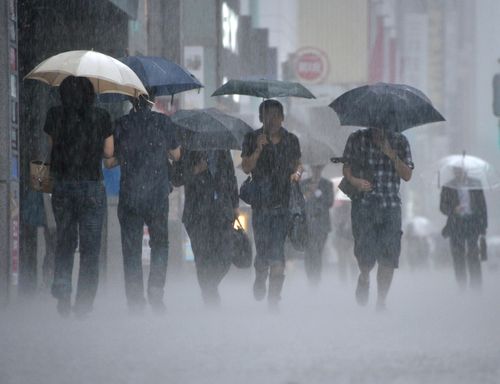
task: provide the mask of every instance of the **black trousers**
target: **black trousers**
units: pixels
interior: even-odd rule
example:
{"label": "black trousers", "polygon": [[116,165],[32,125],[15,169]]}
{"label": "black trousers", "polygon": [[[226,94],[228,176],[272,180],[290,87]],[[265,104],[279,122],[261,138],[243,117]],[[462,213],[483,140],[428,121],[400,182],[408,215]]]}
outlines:
{"label": "black trousers", "polygon": [[478,244],[479,232],[475,224],[475,220],[464,218],[456,221],[453,226],[450,236],[450,243],[454,269],[457,282],[462,289],[466,287],[468,278],[472,287],[479,287],[482,282],[482,275]]}
{"label": "black trousers", "polygon": [[204,301],[210,303],[219,300],[218,286],[223,278],[227,273],[231,265],[231,240],[232,222],[215,223],[217,220],[200,219],[199,221],[187,224],[186,229],[190,239],[195,260],[198,282],[201,289]]}
{"label": "black trousers", "polygon": [[119,204],[118,209],[118,216],[121,228],[121,236],[125,283],[125,290],[128,303],[131,305],[137,304],[144,301],[144,290],[142,260],[143,226],[147,224],[150,238],[149,245],[151,249],[151,254],[150,269],[148,283],[148,296],[149,300],[162,300],[164,292],[166,277],[168,258],[168,204],[162,210],[157,210],[153,207],[149,210],[145,212],[139,212],[123,204]]}

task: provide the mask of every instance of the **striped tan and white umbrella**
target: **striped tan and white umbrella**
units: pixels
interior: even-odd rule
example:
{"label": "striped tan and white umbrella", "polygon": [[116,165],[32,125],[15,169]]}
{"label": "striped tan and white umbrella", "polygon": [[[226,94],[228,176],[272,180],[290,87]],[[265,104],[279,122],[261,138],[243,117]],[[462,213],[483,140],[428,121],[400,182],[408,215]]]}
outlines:
{"label": "striped tan and white umbrella", "polygon": [[92,83],[96,93],[119,93],[134,97],[137,97],[142,94],[147,95],[147,92],[143,84],[133,70],[118,60],[112,57],[95,51],[76,50],[58,54],[45,60],[35,67],[25,78],[38,80],[53,86],[59,86],[64,79],[69,76],[87,77]]}

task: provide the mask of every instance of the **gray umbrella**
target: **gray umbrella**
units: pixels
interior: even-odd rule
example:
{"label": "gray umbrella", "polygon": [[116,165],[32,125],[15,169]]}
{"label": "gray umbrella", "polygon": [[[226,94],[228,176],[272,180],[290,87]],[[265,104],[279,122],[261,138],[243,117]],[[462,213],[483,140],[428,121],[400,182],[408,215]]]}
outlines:
{"label": "gray umbrella", "polygon": [[408,85],[400,84],[377,83],[373,85],[367,85],[355,88],[341,95],[329,105],[337,114],[342,125],[383,128],[398,131],[433,122],[444,121],[444,117],[434,108],[430,100],[419,90]]}
{"label": "gray umbrella", "polygon": [[334,150],[327,144],[325,142],[315,138],[310,135],[299,135],[299,139],[301,151],[301,163],[309,165],[325,165],[329,163],[331,158],[335,155]]}
{"label": "gray umbrella", "polygon": [[230,95],[233,94],[254,96],[263,98],[286,97],[315,98],[313,94],[301,84],[294,82],[288,82],[284,81],[260,79],[261,80],[230,80],[215,91],[212,96]]}
{"label": "gray umbrella", "polygon": [[183,147],[192,150],[225,149],[241,149],[243,139],[246,134],[253,131],[251,127],[241,119],[225,114],[214,108],[209,109],[189,110],[180,110],[171,116],[172,121],[177,125],[177,135]]}

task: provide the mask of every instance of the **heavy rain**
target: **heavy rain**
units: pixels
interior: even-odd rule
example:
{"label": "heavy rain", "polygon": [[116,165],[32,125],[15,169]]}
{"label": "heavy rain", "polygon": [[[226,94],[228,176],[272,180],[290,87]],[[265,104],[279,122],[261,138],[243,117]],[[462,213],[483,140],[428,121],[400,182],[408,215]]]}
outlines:
{"label": "heavy rain", "polygon": [[500,383],[500,198],[500,1],[491,0],[4,0],[0,6],[0,202],[0,383],[268,383],[275,384],[344,383]]}

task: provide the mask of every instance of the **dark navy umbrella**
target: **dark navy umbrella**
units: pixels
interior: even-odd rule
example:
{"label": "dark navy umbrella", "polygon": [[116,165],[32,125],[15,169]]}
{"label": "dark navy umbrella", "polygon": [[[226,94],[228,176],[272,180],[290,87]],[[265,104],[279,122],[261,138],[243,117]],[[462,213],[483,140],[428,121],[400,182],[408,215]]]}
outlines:
{"label": "dark navy umbrella", "polygon": [[171,116],[172,121],[177,125],[177,134],[182,146],[190,150],[229,149],[240,149],[245,135],[249,132],[253,131],[251,127],[241,119],[225,114],[214,108],[190,110],[180,110]]}
{"label": "dark navy umbrella", "polygon": [[329,106],[336,112],[342,125],[380,128],[401,131],[424,124],[435,122],[444,121],[444,117],[435,109],[430,100],[424,93],[413,87],[402,84],[378,83],[372,85],[361,86],[346,92],[333,101]]}
{"label": "dark navy umbrella", "polygon": [[[171,61],[161,57],[145,56],[129,56],[118,59],[132,69],[137,75],[147,89],[151,91],[156,96],[172,95],[189,90],[202,88],[203,86],[197,78],[179,65]],[[117,95],[102,95],[99,100],[106,102],[119,101],[126,99]]]}

